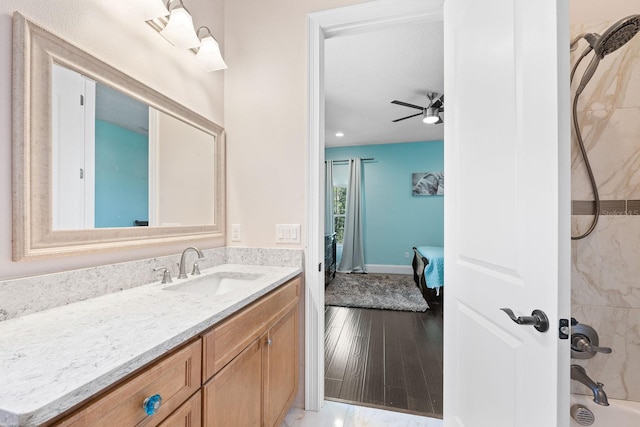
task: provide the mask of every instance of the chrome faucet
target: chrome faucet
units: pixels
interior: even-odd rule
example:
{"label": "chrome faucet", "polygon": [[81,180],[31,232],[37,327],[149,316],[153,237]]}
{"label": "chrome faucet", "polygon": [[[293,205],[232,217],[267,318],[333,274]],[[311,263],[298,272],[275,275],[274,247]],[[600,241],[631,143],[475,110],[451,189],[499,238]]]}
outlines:
{"label": "chrome faucet", "polygon": [[604,406],[609,406],[607,395],[603,389],[604,385],[599,382],[594,382],[587,374],[584,368],[580,365],[572,364],[571,367],[571,379],[575,380],[583,384],[589,388],[593,393],[594,397],[593,401],[598,404]]}
{"label": "chrome faucet", "polygon": [[186,257],[187,253],[191,250],[195,251],[198,255],[198,259],[200,259],[204,258],[204,254],[197,248],[192,246],[187,248],[186,248],[183,252],[181,256],[179,267],[179,272],[178,279],[183,279],[188,277],[186,273],[186,264],[185,266]]}

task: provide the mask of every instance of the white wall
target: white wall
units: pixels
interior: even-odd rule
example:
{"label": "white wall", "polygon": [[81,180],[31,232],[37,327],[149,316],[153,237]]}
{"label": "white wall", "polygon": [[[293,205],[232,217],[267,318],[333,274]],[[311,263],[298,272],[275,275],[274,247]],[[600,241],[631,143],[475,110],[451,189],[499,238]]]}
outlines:
{"label": "white wall", "polygon": [[[12,13],[18,11],[58,35],[142,82],[217,123],[224,126],[224,72],[206,73],[199,69],[191,52],[177,50],[142,21],[141,8],[142,0],[1,0],[0,5],[0,111],[0,210],[0,280],[4,279],[91,266],[178,252],[184,245],[159,247],[148,249],[125,250],[93,255],[17,263],[11,262],[11,129]],[[194,16],[195,25],[208,25],[222,46],[224,42],[224,0],[186,0],[187,6]]]}
{"label": "white wall", "polygon": [[225,4],[225,58],[229,66],[225,78],[225,126],[227,133],[227,224],[242,224],[242,241],[231,245],[255,247],[275,247],[275,223],[296,223],[302,225],[303,237],[300,244],[277,246],[282,247],[304,247],[307,146],[306,136],[307,116],[307,36],[306,17],[309,13],[363,2],[358,0],[275,0],[265,1],[245,0],[228,0]]}
{"label": "white wall", "polygon": [[613,20],[614,22],[627,16],[640,13],[640,3],[633,0],[608,0],[604,2],[601,0],[570,0],[569,4],[570,8],[570,25]]}

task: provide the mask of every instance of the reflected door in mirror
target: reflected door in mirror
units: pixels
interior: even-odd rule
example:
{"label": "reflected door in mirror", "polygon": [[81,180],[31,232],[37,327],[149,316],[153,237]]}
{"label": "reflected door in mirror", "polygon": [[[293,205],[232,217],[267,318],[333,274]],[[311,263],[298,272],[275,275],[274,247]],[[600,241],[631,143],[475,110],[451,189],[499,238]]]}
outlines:
{"label": "reflected door in mirror", "polygon": [[118,227],[131,227],[138,221],[148,222],[149,189],[148,158],[148,107],[132,98],[67,68],[53,64],[53,103],[52,107],[53,133],[53,230]]}

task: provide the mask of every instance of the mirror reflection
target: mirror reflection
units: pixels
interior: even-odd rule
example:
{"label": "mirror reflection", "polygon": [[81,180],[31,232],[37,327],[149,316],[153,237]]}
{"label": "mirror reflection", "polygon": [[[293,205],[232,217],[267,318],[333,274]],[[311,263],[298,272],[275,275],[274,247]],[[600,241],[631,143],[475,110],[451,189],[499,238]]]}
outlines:
{"label": "mirror reflection", "polygon": [[215,136],[135,99],[111,87],[58,64],[54,64],[52,88],[52,225],[54,230],[66,230],[119,227],[202,225],[215,223]]}

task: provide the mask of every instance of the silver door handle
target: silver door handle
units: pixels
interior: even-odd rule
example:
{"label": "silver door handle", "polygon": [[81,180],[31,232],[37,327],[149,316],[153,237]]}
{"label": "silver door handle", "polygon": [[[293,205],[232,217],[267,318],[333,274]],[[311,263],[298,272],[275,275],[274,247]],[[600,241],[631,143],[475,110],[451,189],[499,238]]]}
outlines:
{"label": "silver door handle", "polygon": [[548,319],[546,315],[543,311],[537,309],[533,311],[531,316],[524,316],[516,317],[512,310],[508,308],[501,308],[500,310],[504,311],[511,319],[511,320],[520,325],[530,325],[540,332],[546,332],[549,328],[549,323]]}

